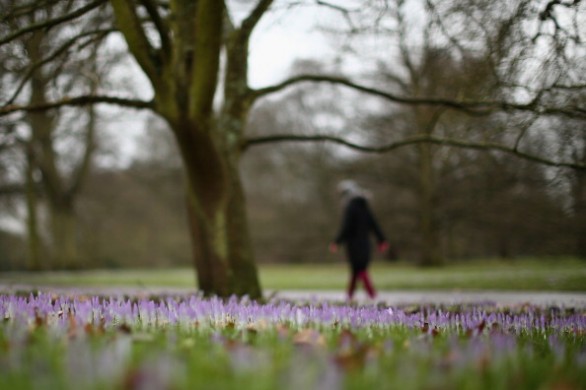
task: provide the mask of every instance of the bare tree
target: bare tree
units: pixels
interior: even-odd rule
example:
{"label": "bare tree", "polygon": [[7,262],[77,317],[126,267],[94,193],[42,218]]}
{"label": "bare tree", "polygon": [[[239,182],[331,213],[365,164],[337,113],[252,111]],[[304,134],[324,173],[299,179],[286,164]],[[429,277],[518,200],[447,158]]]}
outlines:
{"label": "bare tree", "polygon": [[[80,267],[80,257],[78,250],[75,204],[83,182],[87,175],[96,145],[95,137],[96,117],[93,107],[86,110],[85,125],[78,128],[81,121],[79,115],[74,123],[66,119],[68,111],[37,111],[27,113],[26,119],[30,134],[19,136],[24,151],[26,164],[24,177],[27,212],[27,228],[29,240],[29,261],[31,269],[39,269],[44,266],[67,268]],[[3,72],[11,74],[14,80],[9,87],[10,94],[5,97],[4,105],[9,106],[19,100],[27,100],[30,106],[46,104],[55,90],[74,91],[86,87],[90,94],[95,94],[99,75],[96,57],[100,45],[111,30],[103,28],[104,19],[94,17],[85,19],[65,26],[48,26],[44,29],[32,29],[25,34],[17,34],[6,44],[10,50],[5,54],[19,53],[19,62]],[[13,31],[19,31],[43,22],[46,17],[71,12],[75,5],[73,1],[35,5],[5,1],[3,22]],[[49,247],[53,264],[43,264],[40,258],[41,244],[40,228],[37,216],[38,192],[42,195],[48,209],[50,222]],[[82,151],[75,156],[70,153],[64,156],[62,145],[64,137],[71,140],[80,138],[76,148]],[[74,29],[79,29],[74,36],[69,32]]]}

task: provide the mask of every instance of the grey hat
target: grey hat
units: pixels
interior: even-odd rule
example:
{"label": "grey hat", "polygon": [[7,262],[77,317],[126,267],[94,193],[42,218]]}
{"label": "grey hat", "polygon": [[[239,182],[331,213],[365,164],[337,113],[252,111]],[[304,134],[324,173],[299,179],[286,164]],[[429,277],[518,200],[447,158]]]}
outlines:
{"label": "grey hat", "polygon": [[367,193],[353,180],[344,180],[337,184],[337,191],[340,197],[341,205],[344,206],[348,204],[352,199],[360,197],[366,197]]}
{"label": "grey hat", "polygon": [[351,180],[344,180],[340,182],[339,182],[337,186],[337,190],[340,195],[344,196],[345,195],[349,195],[358,194],[362,191],[361,190],[359,186],[355,181]]}

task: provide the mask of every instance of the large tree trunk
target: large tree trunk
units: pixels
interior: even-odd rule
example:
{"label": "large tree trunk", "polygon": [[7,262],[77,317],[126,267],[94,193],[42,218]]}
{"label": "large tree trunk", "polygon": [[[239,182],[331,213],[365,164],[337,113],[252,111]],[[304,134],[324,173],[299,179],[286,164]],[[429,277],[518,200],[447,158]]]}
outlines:
{"label": "large tree trunk", "polygon": [[420,144],[419,147],[419,207],[420,227],[421,253],[420,264],[423,266],[437,266],[443,263],[439,245],[437,220],[435,214],[435,192],[433,168],[432,146],[429,144]]}
{"label": "large tree trunk", "polygon": [[[142,25],[141,17],[132,1],[112,0],[113,9],[130,50],[149,79],[155,91],[154,110],[167,120],[176,137],[187,176],[187,205],[194,259],[199,287],[205,294],[223,296],[248,294],[252,298],[260,298],[261,291],[249,239],[243,192],[238,169],[238,163],[246,116],[251,103],[248,97],[247,73],[248,41],[254,27],[271,4],[272,0],[260,0],[237,29],[224,13],[225,3],[217,0],[175,1],[170,2],[170,16],[164,24],[152,7],[145,7],[150,16],[154,16],[156,29],[161,39],[161,50],[154,50]],[[222,49],[226,49],[225,91],[221,111],[213,110]]]}
{"label": "large tree trunk", "polygon": [[55,204],[51,203],[49,206],[51,227],[52,251],[53,264],[60,269],[70,269],[79,268],[80,264],[80,260],[77,247],[77,241],[76,216],[72,203],[66,201]]}
{"label": "large tree trunk", "polygon": [[261,290],[256,268],[252,254],[250,243],[244,196],[237,166],[239,151],[226,146],[216,133],[194,129],[196,126],[180,126],[175,132],[187,172],[187,204],[194,259],[198,284],[204,294],[226,297],[234,294],[239,295],[247,294],[252,298],[261,298]]}
{"label": "large tree trunk", "polygon": [[26,146],[26,155],[27,159],[26,166],[26,194],[27,220],[26,227],[27,225],[28,266],[29,270],[36,271],[42,269],[40,256],[41,244],[39,233],[37,214],[37,205],[38,201],[37,192],[34,176],[35,167],[32,148],[32,144],[29,142]]}
{"label": "large tree trunk", "polygon": [[586,173],[581,171],[575,171],[575,181],[573,190],[574,202],[574,219],[576,224],[575,228],[576,246],[576,255],[580,258],[586,260]]}
{"label": "large tree trunk", "polygon": [[[574,176],[575,174],[573,190],[574,216],[577,225],[575,230],[576,238],[576,255],[581,259],[586,260],[586,171],[574,170]],[[575,153],[576,156],[582,156],[578,159],[583,163],[586,163],[586,134],[583,133],[581,141],[582,147],[580,153]]]}
{"label": "large tree trunk", "polygon": [[[27,180],[32,184],[33,180],[31,168],[38,169],[41,174],[41,179],[40,183],[49,209],[51,250],[53,265],[59,268],[79,268],[80,255],[78,251],[75,206],[75,199],[89,170],[94,147],[94,137],[96,121],[94,109],[90,106],[88,126],[84,146],[85,150],[81,161],[72,171],[68,178],[59,167],[59,156],[55,143],[56,120],[54,114],[47,111],[42,111],[29,113],[28,118],[31,129],[31,138],[27,147],[27,159],[30,167]],[[37,235],[36,205],[35,194],[27,190],[27,196],[30,261],[33,268],[39,268],[39,239]],[[39,68],[32,73],[30,80],[31,85],[30,104],[35,105],[42,105],[47,103],[47,95],[51,78]],[[47,38],[44,33],[36,31],[26,43],[27,52],[31,63],[39,63],[43,58],[44,45]],[[92,83],[91,88],[92,93],[96,91],[97,86]],[[92,75],[97,77],[95,68],[92,64]],[[96,52],[91,56],[95,57]]]}
{"label": "large tree trunk", "polygon": [[229,171],[229,196],[227,212],[229,252],[229,258],[234,277],[233,286],[234,292],[238,295],[248,295],[254,298],[262,297],[262,293],[259,280],[251,243],[249,232],[249,228],[245,197],[237,164],[234,160],[238,160],[238,156],[230,156]]}

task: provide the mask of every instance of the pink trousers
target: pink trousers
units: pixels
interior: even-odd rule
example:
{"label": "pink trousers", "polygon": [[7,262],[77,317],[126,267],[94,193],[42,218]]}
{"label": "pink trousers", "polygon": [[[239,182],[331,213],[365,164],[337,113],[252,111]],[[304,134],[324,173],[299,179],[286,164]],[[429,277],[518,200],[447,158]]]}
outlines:
{"label": "pink trousers", "polygon": [[371,281],[369,276],[366,270],[355,273],[352,273],[350,281],[347,292],[348,296],[350,300],[352,299],[356,288],[357,281],[360,280],[362,281],[369,297],[372,299],[376,297],[376,292]]}

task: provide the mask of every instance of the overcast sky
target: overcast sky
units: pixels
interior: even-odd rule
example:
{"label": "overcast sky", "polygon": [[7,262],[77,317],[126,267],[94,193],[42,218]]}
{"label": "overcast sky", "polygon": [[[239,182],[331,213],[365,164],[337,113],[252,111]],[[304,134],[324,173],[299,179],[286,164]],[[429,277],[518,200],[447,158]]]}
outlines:
{"label": "overcast sky", "polygon": [[340,19],[338,14],[314,7],[305,7],[290,10],[285,13],[276,11],[266,16],[259,24],[252,37],[250,49],[249,68],[250,83],[252,87],[258,87],[277,82],[283,79],[288,73],[293,62],[297,59],[317,59],[332,58],[335,54],[332,44],[332,38],[318,31],[316,26],[334,22]]}

